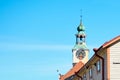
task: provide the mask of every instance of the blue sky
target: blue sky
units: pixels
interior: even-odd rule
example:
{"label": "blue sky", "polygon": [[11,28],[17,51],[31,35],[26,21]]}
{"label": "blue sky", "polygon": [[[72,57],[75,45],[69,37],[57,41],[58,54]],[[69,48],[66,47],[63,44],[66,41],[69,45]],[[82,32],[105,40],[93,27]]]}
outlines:
{"label": "blue sky", "polygon": [[89,53],[90,58],[94,53],[93,54],[92,50],[94,47],[98,47],[104,43],[105,42],[119,35],[120,33],[120,4],[119,6],[120,1],[118,0],[0,0],[0,80],[53,80],[57,80],[58,78],[58,74],[55,70],[59,69],[60,73],[64,74],[67,71],[72,67],[72,47],[74,46],[75,42],[75,35],[78,31],[76,29],[80,22],[80,11],[82,8],[83,12],[83,23],[86,29],[87,39],[86,37],[87,43],[87,44],[90,50],[90,55]]}

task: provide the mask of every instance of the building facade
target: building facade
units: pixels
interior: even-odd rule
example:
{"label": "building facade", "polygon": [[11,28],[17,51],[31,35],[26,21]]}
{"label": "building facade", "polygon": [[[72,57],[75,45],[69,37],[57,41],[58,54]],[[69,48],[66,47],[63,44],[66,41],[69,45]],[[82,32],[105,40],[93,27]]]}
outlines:
{"label": "building facade", "polygon": [[80,24],[77,29],[78,33],[76,35],[76,43],[72,50],[73,56],[73,66],[66,74],[62,75],[61,74],[59,80],[120,80],[120,35],[103,44],[98,48],[94,48],[93,51],[94,49],[94,55],[88,60],[89,49],[87,47],[85,39],[86,38],[85,29],[82,23],[82,19],[80,23]]}

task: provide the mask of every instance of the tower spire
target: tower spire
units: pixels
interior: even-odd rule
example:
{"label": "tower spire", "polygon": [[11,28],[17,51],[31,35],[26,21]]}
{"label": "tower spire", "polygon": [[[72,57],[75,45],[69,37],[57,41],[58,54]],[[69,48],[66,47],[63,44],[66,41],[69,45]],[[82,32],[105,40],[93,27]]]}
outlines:
{"label": "tower spire", "polygon": [[[80,23],[79,26],[77,28],[78,33],[76,35],[76,39],[77,37],[76,42],[76,43],[80,43],[83,42],[81,43],[85,42],[85,38],[86,36],[85,31],[85,27],[83,26],[82,19],[82,9],[81,11],[80,19]],[[77,40],[80,39],[80,41]]]}
{"label": "tower spire", "polygon": [[82,9],[79,11],[81,12],[80,19],[80,25],[82,25]]}

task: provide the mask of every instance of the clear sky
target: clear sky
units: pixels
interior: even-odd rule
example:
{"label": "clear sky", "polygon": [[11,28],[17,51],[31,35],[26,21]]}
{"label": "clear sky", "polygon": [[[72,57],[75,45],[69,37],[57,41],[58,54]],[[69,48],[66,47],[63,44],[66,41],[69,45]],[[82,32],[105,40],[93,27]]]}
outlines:
{"label": "clear sky", "polygon": [[64,74],[66,72],[72,67],[72,49],[75,44],[75,35],[78,31],[76,29],[80,22],[80,11],[82,8],[83,12],[83,23],[86,29],[87,38],[86,38],[88,47],[90,50],[90,55],[89,53],[90,58],[93,54],[92,49],[95,47],[99,47],[105,42],[119,35],[120,33],[120,0],[0,0],[0,80],[58,80],[58,74],[56,70],[59,69],[60,73]]}

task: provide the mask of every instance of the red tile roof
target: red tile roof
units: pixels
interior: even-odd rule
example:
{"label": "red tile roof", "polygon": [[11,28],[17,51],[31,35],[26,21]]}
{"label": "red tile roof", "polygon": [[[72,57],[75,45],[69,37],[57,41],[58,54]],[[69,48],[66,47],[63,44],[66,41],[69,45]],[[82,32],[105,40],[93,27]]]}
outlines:
{"label": "red tile roof", "polygon": [[103,47],[104,48],[111,45],[112,44],[119,40],[120,40],[120,35],[107,42],[102,45]]}
{"label": "red tile roof", "polygon": [[65,75],[60,76],[60,80],[65,80],[65,79],[70,77],[71,76],[75,74],[76,71],[77,73],[80,69],[84,64],[85,63],[82,63],[81,61],[75,65],[71,70],[70,68],[70,72],[69,70]]}
{"label": "red tile roof", "polygon": [[114,38],[109,41],[105,42],[103,45],[98,48],[94,48],[93,51],[96,51],[94,52],[101,50],[99,49],[107,47],[120,40],[120,35]]}

